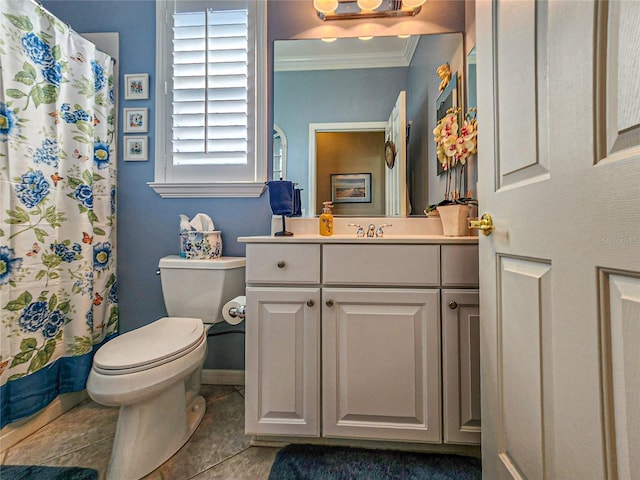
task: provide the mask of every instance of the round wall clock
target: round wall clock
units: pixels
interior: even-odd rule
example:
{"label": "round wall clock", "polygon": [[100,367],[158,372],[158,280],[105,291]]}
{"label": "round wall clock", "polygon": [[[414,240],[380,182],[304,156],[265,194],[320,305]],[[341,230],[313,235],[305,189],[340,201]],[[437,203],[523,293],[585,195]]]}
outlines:
{"label": "round wall clock", "polygon": [[385,162],[388,168],[392,169],[394,167],[396,155],[396,149],[395,144],[390,140],[385,141]]}

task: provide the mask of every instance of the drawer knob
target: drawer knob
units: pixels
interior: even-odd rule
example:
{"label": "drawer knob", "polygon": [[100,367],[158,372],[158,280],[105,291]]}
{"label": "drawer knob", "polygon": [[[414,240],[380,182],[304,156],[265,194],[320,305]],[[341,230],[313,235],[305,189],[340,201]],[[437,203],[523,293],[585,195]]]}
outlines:
{"label": "drawer knob", "polygon": [[326,306],[329,307],[333,307],[334,303],[333,300],[327,300],[326,302]]}
{"label": "drawer knob", "polygon": [[285,261],[281,260],[277,262],[277,267],[281,269],[285,267],[286,265]]}
{"label": "drawer knob", "polygon": [[309,307],[313,307],[315,304],[314,300],[310,299],[306,302],[306,305]]}
{"label": "drawer knob", "polygon": [[455,301],[451,301],[448,305],[450,309],[456,309],[458,305],[457,304]]}

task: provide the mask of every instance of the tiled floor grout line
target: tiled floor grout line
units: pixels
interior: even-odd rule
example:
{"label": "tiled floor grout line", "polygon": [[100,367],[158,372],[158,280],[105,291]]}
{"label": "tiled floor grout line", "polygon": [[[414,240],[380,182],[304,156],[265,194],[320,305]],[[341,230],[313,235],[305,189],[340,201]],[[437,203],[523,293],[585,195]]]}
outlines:
{"label": "tiled floor grout line", "polygon": [[109,436],[97,441],[90,442],[79,447],[65,452],[59,455],[54,456],[49,458],[47,458],[38,462],[37,465],[43,465],[47,462],[49,462],[74,453],[79,452],[79,451],[98,444],[110,439],[112,442],[115,436]]}
{"label": "tiled floor grout line", "polygon": [[228,461],[245,452],[252,447],[250,446],[249,446],[238,452],[233,454],[217,463],[199,472],[185,480],[190,480],[207,471],[214,469],[219,466]]}

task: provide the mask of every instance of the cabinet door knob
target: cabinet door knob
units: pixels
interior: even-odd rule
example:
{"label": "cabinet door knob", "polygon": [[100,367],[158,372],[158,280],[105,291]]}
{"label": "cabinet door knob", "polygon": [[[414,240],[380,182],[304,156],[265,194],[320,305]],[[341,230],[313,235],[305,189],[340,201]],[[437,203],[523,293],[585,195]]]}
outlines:
{"label": "cabinet door knob", "polygon": [[306,302],[306,305],[309,307],[313,307],[315,304],[314,300],[310,299]]}
{"label": "cabinet door knob", "polygon": [[281,269],[285,267],[286,265],[285,261],[281,260],[277,262],[277,267]]}
{"label": "cabinet door knob", "polygon": [[334,303],[333,300],[327,300],[326,302],[326,306],[329,307],[333,307]]}
{"label": "cabinet door knob", "polygon": [[456,309],[458,305],[457,304],[455,301],[450,301],[448,305],[450,309]]}

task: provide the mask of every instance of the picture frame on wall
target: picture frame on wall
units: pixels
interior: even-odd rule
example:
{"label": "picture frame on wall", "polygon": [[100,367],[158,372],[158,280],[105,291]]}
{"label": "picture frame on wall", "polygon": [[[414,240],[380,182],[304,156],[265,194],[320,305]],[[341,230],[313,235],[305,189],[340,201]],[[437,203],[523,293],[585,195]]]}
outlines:
{"label": "picture frame on wall", "polygon": [[371,203],[371,173],[360,173],[358,174],[330,174],[331,192],[331,198],[333,203]]}
{"label": "picture frame on wall", "polygon": [[148,136],[124,136],[123,157],[124,161],[148,161]]}
{"label": "picture frame on wall", "polygon": [[148,108],[123,108],[123,131],[126,133],[143,133],[148,131]]}
{"label": "picture frame on wall", "polygon": [[145,73],[141,73],[137,74],[124,74],[125,94],[125,100],[140,100],[149,98],[149,74]]}

